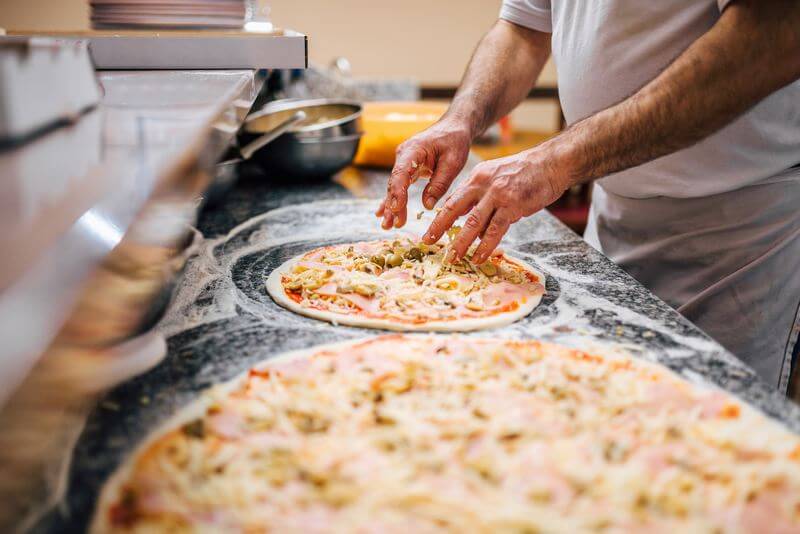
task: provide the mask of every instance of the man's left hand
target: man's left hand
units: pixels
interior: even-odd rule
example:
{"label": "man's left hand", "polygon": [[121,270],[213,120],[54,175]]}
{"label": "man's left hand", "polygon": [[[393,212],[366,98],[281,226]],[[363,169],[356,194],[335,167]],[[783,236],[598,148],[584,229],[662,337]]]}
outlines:
{"label": "man's left hand", "polygon": [[557,200],[569,186],[568,180],[556,173],[552,165],[548,165],[542,150],[532,149],[511,156],[483,162],[476,166],[469,177],[450,195],[424,236],[423,241],[428,244],[436,242],[454,223],[461,215],[469,214],[462,229],[455,239],[449,261],[457,261],[464,257],[472,243],[480,236],[481,241],[470,261],[480,264],[487,260],[511,225],[523,217],[531,215]]}

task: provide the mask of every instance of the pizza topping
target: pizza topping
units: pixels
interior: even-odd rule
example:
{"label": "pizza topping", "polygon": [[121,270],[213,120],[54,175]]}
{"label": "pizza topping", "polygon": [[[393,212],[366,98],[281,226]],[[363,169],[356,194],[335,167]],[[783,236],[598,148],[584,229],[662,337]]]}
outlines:
{"label": "pizza topping", "polygon": [[[433,532],[438,531],[583,532],[601,530],[611,532],[796,532],[800,527],[800,464],[796,459],[800,439],[727,395],[692,386],[658,366],[617,356],[592,354],[532,341],[387,336],[322,350],[299,359],[278,361],[251,372],[234,390],[211,390],[207,415],[159,438],[140,454],[108,513],[113,528],[130,531],[212,530],[251,531]],[[216,432],[222,418],[236,422],[236,433],[224,439]]]}
{"label": "pizza topping", "polygon": [[[328,247],[307,253],[282,280],[283,286],[295,300],[305,305],[338,313],[367,312],[369,316],[409,322],[439,321],[488,316],[510,309],[544,293],[541,281],[532,273],[501,254],[480,265],[473,264],[468,257],[456,263],[445,262],[450,243],[429,245],[405,238]],[[450,234],[457,235],[457,227]]]}
{"label": "pizza topping", "polygon": [[399,267],[403,262],[403,258],[399,254],[395,253],[390,253],[386,258],[385,263],[392,267]]}
{"label": "pizza topping", "polygon": [[496,265],[490,262],[485,262],[479,266],[480,271],[487,276],[491,277],[497,275],[498,271]]}
{"label": "pizza topping", "polygon": [[203,438],[205,434],[204,429],[204,421],[201,419],[196,419],[188,423],[183,426],[182,429],[185,435],[199,439]]}

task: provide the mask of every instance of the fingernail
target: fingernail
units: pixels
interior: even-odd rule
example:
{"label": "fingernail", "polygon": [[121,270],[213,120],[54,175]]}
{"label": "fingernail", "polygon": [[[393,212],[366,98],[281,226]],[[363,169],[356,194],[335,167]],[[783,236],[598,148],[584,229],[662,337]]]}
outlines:
{"label": "fingernail", "polygon": [[426,197],[424,201],[424,204],[426,208],[430,210],[434,207],[435,203],[435,199],[432,197]]}
{"label": "fingernail", "polygon": [[396,219],[394,223],[395,228],[400,228],[401,226],[401,221],[400,219]]}

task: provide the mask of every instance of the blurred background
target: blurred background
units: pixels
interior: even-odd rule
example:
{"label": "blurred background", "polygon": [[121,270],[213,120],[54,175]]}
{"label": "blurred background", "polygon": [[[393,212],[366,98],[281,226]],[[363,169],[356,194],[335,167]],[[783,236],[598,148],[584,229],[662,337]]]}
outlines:
{"label": "blurred background", "polygon": [[[419,99],[445,105],[455,92],[464,69],[477,42],[497,18],[502,0],[409,0],[402,3],[367,0],[253,0],[258,18],[270,22],[277,28],[291,28],[308,36],[308,64],[324,74],[340,58],[344,58],[345,76],[355,81],[382,87],[393,85],[413,87],[413,92],[406,94],[401,91],[398,100]],[[472,148],[483,159],[505,156],[530,147],[555,134],[564,127],[558,96],[556,70],[551,60],[545,68],[539,82],[523,103]],[[89,0],[4,0],[0,4],[0,28],[38,32],[87,30],[91,28]],[[577,186],[550,208],[553,214],[578,233],[582,233],[586,223],[591,193],[590,186]],[[372,146],[367,139],[355,162],[364,164],[363,147]],[[364,100],[386,100],[386,96],[364,95]],[[288,93],[284,96],[307,97],[312,95]],[[440,112],[435,106],[431,112],[433,117]]]}
{"label": "blurred background", "polygon": [[[412,78],[418,80],[423,89],[423,97],[427,96],[425,89],[455,89],[476,42],[497,18],[501,0],[410,0],[402,3],[367,0],[260,0],[260,8],[277,26],[295,29],[309,35],[309,60],[317,64],[328,65],[337,57],[345,57],[351,62],[353,76],[374,78]],[[39,31],[89,29],[89,4],[84,0],[3,0],[0,4],[0,27]],[[560,113],[556,98],[546,91],[541,98],[531,99],[520,106],[511,116],[515,126],[522,129],[553,133],[559,126]],[[543,88],[554,88],[556,84],[555,68],[549,63],[539,84]]]}

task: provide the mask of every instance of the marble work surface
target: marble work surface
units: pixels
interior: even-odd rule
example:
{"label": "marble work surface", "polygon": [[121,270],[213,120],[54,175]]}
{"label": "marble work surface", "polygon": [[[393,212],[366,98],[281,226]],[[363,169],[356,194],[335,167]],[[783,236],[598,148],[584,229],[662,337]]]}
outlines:
{"label": "marble work surface", "polygon": [[[60,509],[39,525],[38,531],[51,532],[85,529],[103,481],[149,431],[208,386],[234,377],[250,366],[277,353],[322,343],[373,335],[380,332],[351,327],[335,326],[293,314],[276,305],[265,293],[264,281],[269,272],[289,257],[321,245],[386,236],[372,214],[385,187],[386,172],[375,172],[341,174],[336,180],[297,183],[256,176],[238,185],[221,207],[204,212],[198,227],[206,238],[204,249],[192,262],[160,329],[169,337],[169,355],[159,366],[111,391],[96,407],[75,450],[67,496]],[[531,263],[547,276],[545,298],[531,314],[515,324],[472,336],[535,337],[583,348],[603,347],[658,361],[692,381],[709,383],[734,393],[796,431],[800,431],[800,410],[757,378],[753,372],[550,215],[545,211],[515,225],[502,243],[505,250]],[[410,225],[401,232],[422,233],[432,216],[414,217],[421,209],[418,203],[411,208]],[[412,190],[412,197],[419,197],[419,183]]]}

